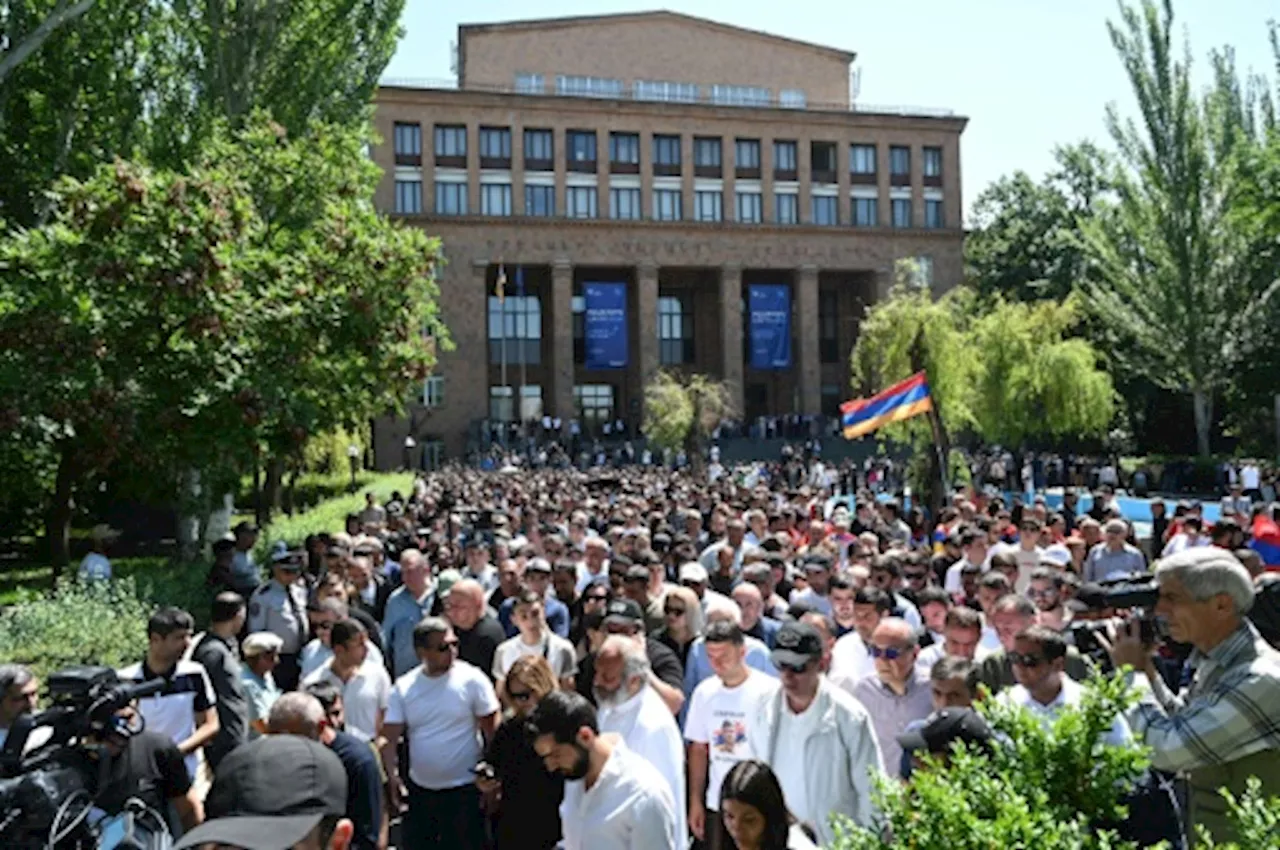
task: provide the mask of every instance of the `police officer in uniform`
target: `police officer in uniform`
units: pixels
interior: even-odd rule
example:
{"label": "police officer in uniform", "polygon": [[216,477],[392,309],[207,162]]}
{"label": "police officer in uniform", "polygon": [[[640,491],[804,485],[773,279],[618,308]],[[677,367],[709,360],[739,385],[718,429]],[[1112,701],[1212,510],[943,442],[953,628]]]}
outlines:
{"label": "police officer in uniform", "polygon": [[265,631],[277,635],[282,641],[278,664],[274,671],[275,682],[284,692],[297,689],[300,675],[299,654],[308,641],[307,592],[301,578],[305,557],[304,552],[277,545],[271,553],[272,579],[257,589],[250,597],[247,628],[250,633]]}

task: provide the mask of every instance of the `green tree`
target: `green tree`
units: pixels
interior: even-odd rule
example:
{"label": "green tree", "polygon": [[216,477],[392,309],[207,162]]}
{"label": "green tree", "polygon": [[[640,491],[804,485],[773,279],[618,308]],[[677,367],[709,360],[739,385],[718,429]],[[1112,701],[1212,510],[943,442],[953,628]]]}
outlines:
{"label": "green tree", "polygon": [[70,0],[58,0],[57,5],[27,33],[12,27],[10,19],[14,11],[8,2],[0,11],[0,32],[6,33],[6,42],[0,46],[0,85],[9,73],[40,48],[47,39],[60,28],[84,14],[96,0],[79,0],[73,4]]}
{"label": "green tree", "polygon": [[1056,150],[1057,167],[1039,184],[1022,171],[1001,179],[983,191],[974,204],[974,226],[965,243],[966,277],[983,297],[998,295],[1020,301],[1047,299],[1060,301],[1076,290],[1086,273],[1086,260],[1076,235],[1081,221],[1103,215],[1103,204],[1111,185],[1108,173],[1111,166],[1105,152],[1088,142]]}
{"label": "green tree", "polygon": [[1233,137],[1210,132],[1211,111],[1191,91],[1188,56],[1177,60],[1171,35],[1173,14],[1170,0],[1160,7],[1150,0],[1137,7],[1121,5],[1121,25],[1109,24],[1112,42],[1124,66],[1139,105],[1141,124],[1121,117],[1113,104],[1108,110],[1107,123],[1125,168],[1116,172],[1117,207],[1105,221],[1083,221],[1082,231],[1087,256],[1098,272],[1085,283],[1092,307],[1119,367],[1167,389],[1192,396],[1198,451],[1209,454],[1214,399],[1228,384],[1242,357],[1269,328],[1261,322],[1280,284],[1256,285],[1242,260],[1247,246],[1240,231],[1230,226],[1229,145],[1213,144]]}
{"label": "green tree", "polygon": [[736,414],[727,385],[702,374],[692,374],[683,379],[665,371],[659,371],[645,387],[645,405],[644,430],[647,438],[659,448],[674,451],[684,450],[695,467],[700,467],[702,451],[706,440],[719,422]]}

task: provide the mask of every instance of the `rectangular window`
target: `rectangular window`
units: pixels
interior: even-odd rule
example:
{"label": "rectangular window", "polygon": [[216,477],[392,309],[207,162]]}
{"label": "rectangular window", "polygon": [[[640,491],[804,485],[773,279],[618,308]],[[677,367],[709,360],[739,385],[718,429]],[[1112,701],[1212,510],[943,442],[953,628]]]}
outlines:
{"label": "rectangular window", "polygon": [[555,187],[550,185],[533,185],[525,184],[525,216],[550,217],[555,215]]}
{"label": "rectangular window", "polygon": [[422,406],[431,408],[441,406],[444,400],[444,377],[437,375],[427,376],[424,382],[422,401]]}
{"label": "rectangular window", "polygon": [[759,173],[761,152],[759,139],[736,139],[735,144],[735,165],[738,170],[754,170]]}
{"label": "rectangular window", "polygon": [[624,133],[612,132],[609,137],[610,149],[610,164],[639,165],[639,135],[635,133]]}
{"label": "rectangular window", "polygon": [[775,173],[783,173],[792,175],[789,179],[795,179],[795,175],[798,169],[797,146],[796,141],[774,141],[774,165]]}
{"label": "rectangular window", "polygon": [[510,184],[482,184],[480,188],[481,192],[481,214],[487,216],[510,216],[512,212],[512,188]]}
{"label": "rectangular window", "polygon": [[924,177],[941,177],[942,173],[942,149],[938,147],[926,147],[922,149],[923,160],[922,165]]}
{"label": "rectangular window", "polygon": [[622,220],[639,220],[641,216],[641,190],[637,188],[610,188],[610,218]]}
{"label": "rectangular window", "polygon": [[912,225],[912,200],[904,198],[893,198],[891,204],[892,222],[892,226],[896,228],[910,228]]}
{"label": "rectangular window", "polygon": [[712,90],[712,102],[718,105],[739,106],[752,106],[756,107],[769,106],[771,102],[771,93],[768,88],[747,86],[729,85],[713,85]]}
{"label": "rectangular window", "polygon": [[696,84],[688,83],[636,80],[633,86],[633,96],[636,100],[693,103],[697,102],[699,98],[699,90]]}
{"label": "rectangular window", "polygon": [[559,75],[557,79],[556,94],[566,96],[617,98],[621,98],[624,90],[622,81],[618,79],[586,76],[573,76]]}
{"label": "rectangular window", "polygon": [[925,227],[930,228],[942,228],[945,226],[943,200],[925,199]]}
{"label": "rectangular window", "polygon": [[[542,319],[540,301],[537,296],[507,295],[500,300],[495,294],[488,297],[488,321],[489,363],[499,366],[504,360],[508,365],[515,364],[537,365],[541,363]],[[509,293],[511,286],[509,282],[506,288]]]}
{"label": "rectangular window", "polygon": [[414,123],[398,123],[394,124],[393,135],[395,161],[396,165],[421,165],[421,148],[422,144],[421,125]]}
{"label": "rectangular window", "polygon": [[420,214],[422,210],[422,180],[395,180],[395,203],[394,212],[402,214]]}
{"label": "rectangular window", "polygon": [[779,94],[779,106],[786,108],[794,108],[801,109],[805,108],[807,101],[804,90],[792,89],[784,89]]}
{"label": "rectangular window", "polygon": [[860,198],[854,197],[852,207],[853,213],[852,217],[853,225],[857,227],[875,227],[879,225],[878,214],[878,200],[874,198]]}
{"label": "rectangular window", "polygon": [[544,78],[541,74],[521,73],[517,73],[515,79],[515,92],[521,94],[543,94],[545,90],[545,82]]}
{"label": "rectangular window", "polygon": [[449,125],[435,125],[435,155],[438,160],[442,158],[451,159],[465,159],[467,155],[467,132],[465,126]]}
{"label": "rectangular window", "polygon": [[718,222],[722,220],[722,191],[695,191],[695,220],[703,222]]}
{"label": "rectangular window", "polygon": [[656,221],[678,221],[682,219],[682,191],[677,189],[655,189],[653,195],[653,216]]}
{"label": "rectangular window", "polygon": [[597,159],[596,150],[596,131],[587,131],[569,130],[566,135],[566,154],[569,170],[584,172],[595,172]]}
{"label": "rectangular window", "polygon": [[548,129],[525,129],[524,134],[524,146],[525,168],[530,171],[554,171],[554,139],[553,132]]}
{"label": "rectangular window", "polygon": [[720,168],[721,164],[722,142],[719,137],[694,137],[694,159],[696,167],[709,167]]}
{"label": "rectangular window", "polygon": [[515,420],[514,403],[514,388],[510,386],[490,386],[490,407],[489,418],[494,421],[501,422],[510,422]]}
{"label": "rectangular window", "polygon": [[456,183],[436,182],[435,187],[435,210],[438,215],[466,215],[468,211],[467,197],[468,193],[468,187],[466,183]]}
{"label": "rectangular window", "polygon": [[578,416],[584,427],[594,429],[614,420],[613,386],[608,384],[593,384],[591,385],[575,385],[573,390]]}
{"label": "rectangular window", "polygon": [[480,149],[481,167],[500,167],[495,164],[487,164],[486,160],[490,163],[506,161],[506,167],[510,168],[511,152],[511,132],[509,128],[480,127]]}
{"label": "rectangular window", "polygon": [[654,174],[660,176],[679,176],[681,169],[681,138],[677,135],[662,135],[654,134],[653,139],[653,164]]}
{"label": "rectangular window", "polygon": [[876,146],[867,144],[853,144],[850,151],[850,169],[852,174],[869,175],[876,175],[877,169]]}
{"label": "rectangular window", "polygon": [[910,176],[910,148],[903,146],[891,146],[889,151],[890,155],[890,171],[891,175],[900,176]]}
{"label": "rectangular window", "polygon": [[812,224],[826,226],[833,226],[838,224],[838,209],[837,198],[833,196],[813,196],[811,200],[812,204]]}
{"label": "rectangular window", "polygon": [[827,183],[835,183],[837,179],[837,147],[835,143],[815,141],[811,143],[811,178],[814,182]]}
{"label": "rectangular window", "polygon": [[596,187],[567,187],[566,192],[566,207],[565,216],[571,218],[598,218],[598,195]]}
{"label": "rectangular window", "polygon": [[762,219],[762,195],[758,192],[737,191],[736,196],[736,221],[744,223],[760,223]]}
{"label": "rectangular window", "polygon": [[664,296],[658,298],[658,309],[660,360],[661,365],[678,365],[693,362],[693,327],[689,310],[683,298],[676,296]]}
{"label": "rectangular window", "polygon": [[778,224],[799,224],[798,209],[798,195],[791,193],[775,193],[775,219]]}

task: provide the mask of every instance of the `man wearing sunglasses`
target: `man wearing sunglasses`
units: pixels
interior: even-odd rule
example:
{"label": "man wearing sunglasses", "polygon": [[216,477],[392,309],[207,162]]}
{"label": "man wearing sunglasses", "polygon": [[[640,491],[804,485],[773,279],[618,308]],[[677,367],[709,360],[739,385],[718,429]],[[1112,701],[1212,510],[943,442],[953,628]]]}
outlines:
{"label": "man wearing sunglasses", "polygon": [[876,672],[857,681],[852,693],[870,714],[885,764],[892,767],[900,764],[903,750],[897,739],[912,721],[925,719],[933,710],[931,688],[928,675],[916,669],[916,660],[919,652],[917,636],[913,627],[903,619],[891,617],[883,619],[875,629],[867,647]]}
{"label": "man wearing sunglasses", "polygon": [[824,650],[822,638],[814,627],[804,622],[786,622],[779,631],[771,657],[783,684],[774,697],[762,702],[756,720],[748,726],[748,739],[754,752],[769,764],[779,779],[788,808],[799,821],[816,824],[821,845],[830,845],[835,839],[828,815],[840,812],[862,826],[874,829],[872,793],[874,778],[883,772],[883,761],[867,710],[851,695],[830,683],[819,669]]}
{"label": "man wearing sunglasses", "polygon": [[[1061,633],[1045,626],[1034,625],[1019,632],[1015,637],[1013,649],[1008,655],[1012,663],[1013,676],[1017,683],[1014,687],[1001,693],[999,698],[1026,708],[1047,727],[1051,726],[1064,706],[1079,705],[1084,689],[1066,674],[1067,645]],[[1104,739],[1105,743],[1114,746],[1128,746],[1133,739],[1130,730],[1123,716],[1117,716]]]}

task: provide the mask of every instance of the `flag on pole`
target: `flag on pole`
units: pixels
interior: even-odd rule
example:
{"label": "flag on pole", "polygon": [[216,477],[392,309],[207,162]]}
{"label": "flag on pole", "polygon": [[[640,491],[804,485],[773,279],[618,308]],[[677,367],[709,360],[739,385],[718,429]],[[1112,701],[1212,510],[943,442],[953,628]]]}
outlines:
{"label": "flag on pole", "polygon": [[500,264],[498,272],[495,290],[498,301],[500,305],[504,303],[505,299],[505,289],[507,281],[504,265]]}
{"label": "flag on pole", "polygon": [[884,390],[869,399],[857,399],[841,404],[841,421],[844,437],[851,440],[863,436],[888,424],[904,420],[934,410],[926,374],[921,372]]}

